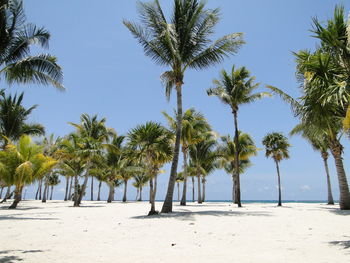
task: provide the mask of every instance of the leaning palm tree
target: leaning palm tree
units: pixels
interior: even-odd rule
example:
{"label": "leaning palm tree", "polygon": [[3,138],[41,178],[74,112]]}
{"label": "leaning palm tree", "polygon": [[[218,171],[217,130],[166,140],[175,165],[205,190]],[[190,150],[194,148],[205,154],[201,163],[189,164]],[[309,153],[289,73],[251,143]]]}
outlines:
{"label": "leaning palm tree", "polygon": [[169,99],[171,91],[175,87],[177,95],[177,125],[175,145],[173,160],[171,168],[167,192],[162,210],[162,212],[167,213],[172,211],[172,203],[179,156],[180,145],[182,126],[182,89],[185,72],[188,68],[193,69],[204,69],[221,62],[229,55],[236,53],[238,48],[243,44],[241,33],[227,35],[215,41],[210,39],[214,32],[215,27],[219,21],[219,9],[205,9],[205,3],[197,0],[174,0],[174,6],[171,18],[167,19],[165,16],[158,0],[147,3],[139,2],[139,12],[141,16],[141,25],[124,20],[124,24],[131,32],[143,47],[146,55],[150,57],[158,64],[169,67],[169,70],[163,73],[161,77],[166,89],[166,94]]}
{"label": "leaning palm tree", "polygon": [[56,62],[56,57],[46,54],[30,55],[30,46],[35,45],[47,49],[50,37],[50,33],[45,28],[25,23],[26,18],[24,13],[22,0],[0,0],[0,34],[1,38],[0,45],[0,73],[8,83],[33,83],[46,85],[51,84],[62,91],[64,88],[62,84],[63,76],[61,68]]}
{"label": "leaning palm tree", "polygon": [[314,150],[320,152],[324,165],[326,174],[328,198],[328,205],[334,205],[334,201],[332,193],[331,183],[330,178],[328,164],[328,156],[329,144],[327,138],[327,134],[322,130],[318,130],[316,126],[310,125],[306,125],[301,123],[294,127],[290,134],[292,135],[299,134],[308,141]]}
{"label": "leaning palm tree", "polygon": [[275,132],[267,134],[264,138],[262,142],[266,149],[266,157],[271,157],[274,159],[276,166],[278,178],[278,190],[279,194],[278,201],[278,206],[282,206],[281,193],[281,182],[280,177],[279,162],[283,159],[288,159],[289,157],[289,153],[288,149],[290,146],[287,139],[283,134]]}
{"label": "leaning palm tree", "polygon": [[57,163],[57,161],[50,157],[44,156],[42,146],[32,143],[31,138],[24,134],[20,139],[17,145],[9,144],[7,145],[5,150],[0,152],[0,166],[1,172],[5,181],[14,185],[15,185],[15,195],[13,203],[9,208],[12,209],[16,208],[22,197],[22,191],[25,185],[31,184],[35,179],[35,178],[47,173],[52,170]]}
{"label": "leaning palm tree", "polygon": [[[188,158],[188,154],[189,146],[194,144],[200,141],[203,137],[203,133],[210,131],[211,127],[202,113],[198,112],[192,107],[184,112],[182,119],[181,150],[183,154],[183,179],[184,177],[183,186],[183,190],[180,205],[186,205],[187,185],[187,180],[188,176],[187,174]],[[166,118],[172,130],[176,133],[177,124],[176,119],[167,114],[168,113],[163,112],[163,114]],[[177,115],[175,111],[175,116]]]}
{"label": "leaning palm tree", "polygon": [[[227,173],[231,174],[233,183],[232,192],[232,202],[237,203],[235,191],[239,191],[239,185],[235,185],[235,173],[236,175],[235,169],[236,147],[235,140],[230,137],[232,136],[229,135],[221,137],[222,143],[218,149],[221,157],[218,163],[219,167],[224,169]],[[239,130],[239,150],[238,148],[239,156],[239,162],[240,174],[243,174],[246,169],[251,165],[249,158],[257,155],[258,150],[249,134],[243,133]]]}
{"label": "leaning palm tree", "polygon": [[216,96],[223,103],[229,106],[231,110],[234,117],[234,123],[235,131],[234,138],[236,147],[235,156],[235,173],[236,197],[238,207],[241,207],[240,183],[239,166],[239,144],[238,113],[240,106],[251,103],[266,96],[270,96],[270,94],[266,92],[256,93],[252,93],[259,87],[259,83],[255,83],[255,77],[250,77],[250,72],[244,67],[238,68],[237,71],[234,65],[231,71],[232,72],[228,73],[224,70],[221,71],[221,75],[219,80],[215,79],[213,81],[214,87],[207,90],[208,96]]}
{"label": "leaning palm tree", "polygon": [[150,195],[151,209],[148,215],[153,215],[158,213],[155,209],[155,198],[157,178],[158,174],[161,172],[160,170],[163,165],[171,160],[173,154],[172,143],[173,137],[173,133],[168,130],[158,123],[152,122],[148,122],[143,125],[139,125],[135,128],[130,131],[128,135],[129,145],[132,150],[141,161],[142,159],[145,164],[146,168],[146,172],[149,178],[150,186]]}

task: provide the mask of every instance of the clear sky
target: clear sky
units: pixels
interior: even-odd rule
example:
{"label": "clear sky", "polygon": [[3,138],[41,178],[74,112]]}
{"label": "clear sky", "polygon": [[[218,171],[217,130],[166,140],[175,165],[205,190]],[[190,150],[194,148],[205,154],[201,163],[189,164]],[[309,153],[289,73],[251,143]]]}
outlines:
{"label": "clear sky", "polygon": [[[31,120],[43,124],[48,132],[62,136],[74,130],[67,122],[78,122],[82,113],[96,114],[107,119],[107,125],[114,128],[120,134],[125,134],[132,127],[150,120],[166,123],[161,113],[164,109],[171,114],[176,104],[175,96],[167,103],[159,77],[166,69],[158,66],[143,54],[142,48],[122,24],[123,18],[137,21],[136,0],[102,0],[98,1],[86,0],[25,0],[24,4],[28,22],[43,26],[51,32],[50,48],[48,52],[58,57],[58,62],[63,67],[66,92],[60,92],[51,87],[38,87],[34,85],[27,87],[11,87],[12,92],[25,90],[25,105],[39,104],[38,109],[34,111]],[[188,71],[185,77],[183,100],[184,108],[194,107],[204,113],[214,129],[222,135],[233,134],[233,119],[229,109],[215,98],[206,96],[206,89],[210,87],[213,78],[217,78],[221,69],[230,70],[233,64],[239,66],[246,66],[261,84],[261,92],[266,84],[277,86],[293,96],[298,96],[299,92],[295,76],[295,65],[292,52],[302,49],[314,49],[318,41],[311,37],[311,18],[316,16],[323,21],[331,17],[336,4],[344,4],[346,12],[350,11],[350,1],[332,0],[291,0],[287,1],[275,0],[219,0],[209,0],[206,5],[212,8],[221,7],[221,20],[217,28],[216,37],[235,32],[243,32],[246,43],[235,56],[226,59],[224,63],[203,71]],[[283,189],[283,199],[298,200],[326,200],[326,179],[321,157],[300,137],[293,137],[289,140],[292,146],[290,150],[291,159],[281,162],[281,173]],[[263,148],[261,141],[265,134],[272,131],[280,131],[287,135],[297,122],[290,110],[279,98],[275,97],[242,107],[239,112],[239,128],[243,131],[251,134],[259,148]],[[274,162],[270,159],[266,159],[262,149],[258,156],[251,159],[254,164],[242,177],[242,199],[247,200],[269,200],[277,198],[277,177]],[[222,171],[217,171],[208,177],[207,190],[207,198],[221,200],[231,198],[231,177]],[[157,199],[164,199],[170,168],[166,166],[166,173],[160,176]],[[334,167],[334,160],[329,159],[334,197],[338,199],[338,185]],[[345,151],[344,164],[349,169],[348,139],[344,139]],[[172,1],[164,0],[160,3],[168,12],[171,8]],[[56,188],[55,198],[62,198],[62,185]],[[135,190],[130,186],[129,198],[134,200]],[[29,187],[26,197],[30,197],[33,190]],[[115,195],[120,199],[121,189]],[[107,197],[106,188],[102,194]]]}

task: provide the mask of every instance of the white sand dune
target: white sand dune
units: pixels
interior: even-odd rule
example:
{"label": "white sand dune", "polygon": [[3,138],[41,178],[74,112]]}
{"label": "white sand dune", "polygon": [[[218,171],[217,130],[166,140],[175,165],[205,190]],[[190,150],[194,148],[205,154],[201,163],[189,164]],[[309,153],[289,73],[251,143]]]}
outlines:
{"label": "white sand dune", "polygon": [[[350,262],[350,211],[340,211],[337,206],[318,204],[287,203],[280,209],[274,204],[247,203],[240,209],[227,203],[207,203],[203,205],[190,204],[184,208],[175,204],[174,213],[151,217],[145,216],[150,208],[148,203],[118,203],[90,202],[84,201],[82,208],[73,208],[71,202],[51,201],[45,204],[38,201],[23,201],[17,210],[6,210],[3,204],[0,210],[0,262],[50,263],[131,262],[244,262],[276,262],[280,263],[291,262],[343,263]],[[158,209],[162,204],[157,204]]]}

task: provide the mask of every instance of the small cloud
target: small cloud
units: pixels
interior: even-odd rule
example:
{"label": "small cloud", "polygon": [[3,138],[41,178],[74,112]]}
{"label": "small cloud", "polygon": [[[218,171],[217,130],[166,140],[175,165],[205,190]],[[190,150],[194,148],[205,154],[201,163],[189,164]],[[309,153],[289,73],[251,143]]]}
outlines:
{"label": "small cloud", "polygon": [[308,185],[304,185],[299,188],[303,191],[307,191],[311,190],[311,187]]}

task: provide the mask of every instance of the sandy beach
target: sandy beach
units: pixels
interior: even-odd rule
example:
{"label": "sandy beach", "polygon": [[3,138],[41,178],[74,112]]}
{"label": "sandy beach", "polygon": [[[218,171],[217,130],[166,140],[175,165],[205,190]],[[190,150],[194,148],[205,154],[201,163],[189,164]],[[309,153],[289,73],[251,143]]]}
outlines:
{"label": "sandy beach", "polygon": [[[4,205],[1,206],[0,215],[1,238],[0,243],[0,262],[51,262],[95,262],[246,262],[312,262],[323,263],[350,262],[350,211],[340,211],[337,206],[329,206],[321,204],[289,203],[280,208],[273,204],[250,203],[239,209],[229,203],[208,203],[201,205],[191,203],[185,207],[175,205],[174,213],[150,217],[145,216],[149,209],[148,202],[123,204],[119,202],[110,204],[84,201],[82,208],[73,208],[71,202],[53,201],[43,204],[38,201],[23,201],[17,210],[6,210]],[[161,203],[157,203],[158,210]]]}

